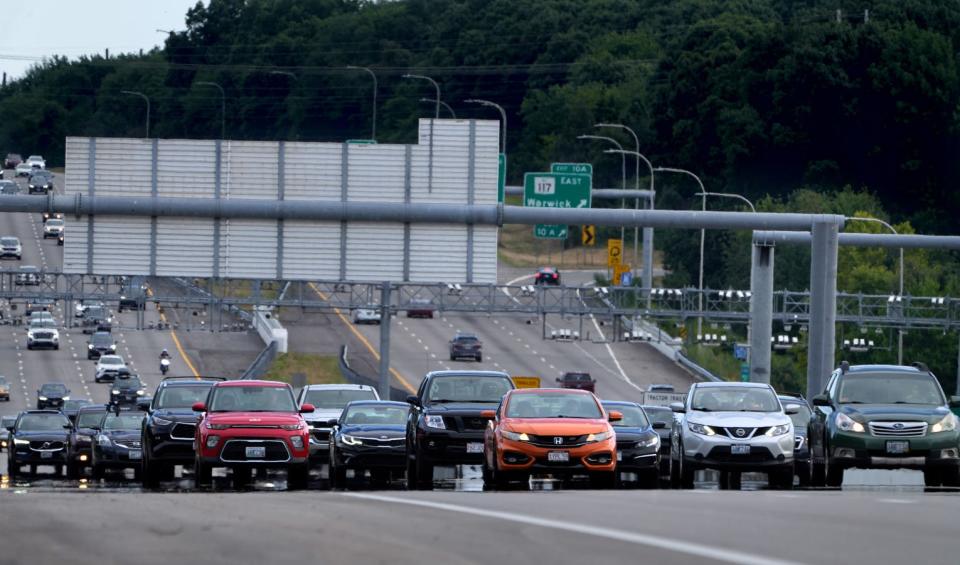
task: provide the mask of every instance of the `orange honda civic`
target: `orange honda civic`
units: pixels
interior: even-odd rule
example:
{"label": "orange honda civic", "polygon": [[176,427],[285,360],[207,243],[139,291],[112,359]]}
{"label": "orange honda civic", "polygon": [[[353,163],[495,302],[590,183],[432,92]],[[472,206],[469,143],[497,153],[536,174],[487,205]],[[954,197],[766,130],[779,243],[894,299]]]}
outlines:
{"label": "orange honda civic", "polygon": [[506,392],[497,411],[484,411],[483,416],[491,420],[485,432],[483,478],[486,487],[504,488],[515,482],[526,484],[532,474],[546,474],[565,476],[588,474],[594,487],[608,488],[615,484],[616,448],[615,432],[610,422],[623,418],[619,412],[606,413],[597,397],[592,392],[570,389],[516,389]]}

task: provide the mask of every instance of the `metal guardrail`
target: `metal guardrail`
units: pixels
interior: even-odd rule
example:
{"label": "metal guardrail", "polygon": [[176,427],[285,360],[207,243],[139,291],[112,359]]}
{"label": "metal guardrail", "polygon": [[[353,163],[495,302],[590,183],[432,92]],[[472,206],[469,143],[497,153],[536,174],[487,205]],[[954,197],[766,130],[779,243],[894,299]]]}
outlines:
{"label": "metal guardrail", "polygon": [[[338,358],[338,367],[343,377],[352,384],[367,385],[375,388],[379,388],[379,377],[370,377],[359,373],[350,367],[347,357],[348,347],[342,344]],[[404,402],[409,394],[407,391],[393,387],[391,387],[390,394],[390,400],[399,401]]]}
{"label": "metal guardrail", "polygon": [[240,379],[258,379],[264,376],[275,359],[278,351],[277,342],[273,341],[262,350],[242,375]]}

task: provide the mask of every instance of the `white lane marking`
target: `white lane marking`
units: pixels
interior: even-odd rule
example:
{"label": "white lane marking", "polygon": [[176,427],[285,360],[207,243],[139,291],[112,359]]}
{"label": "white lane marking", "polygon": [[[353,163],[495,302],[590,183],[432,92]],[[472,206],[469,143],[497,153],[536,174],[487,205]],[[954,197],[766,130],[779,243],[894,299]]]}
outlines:
{"label": "white lane marking", "polygon": [[797,565],[798,562],[791,561],[730,549],[725,549],[712,545],[700,544],[683,540],[573,522],[555,520],[511,512],[488,510],[452,504],[371,494],[355,493],[341,493],[342,496],[367,500],[415,506],[512,522],[576,533],[657,548],[707,559],[745,565]]}
{"label": "white lane marking", "polygon": [[904,499],[886,498],[877,499],[877,502],[891,504],[913,504],[917,501],[913,500]]}
{"label": "white lane marking", "polygon": [[[603,344],[624,381],[632,386],[639,391],[643,391],[643,388],[639,386],[629,378],[621,365],[609,343],[605,343]],[[603,341],[606,341],[605,336],[594,315],[590,313],[589,317],[597,332]],[[577,293],[581,303],[583,300],[579,290]]]}

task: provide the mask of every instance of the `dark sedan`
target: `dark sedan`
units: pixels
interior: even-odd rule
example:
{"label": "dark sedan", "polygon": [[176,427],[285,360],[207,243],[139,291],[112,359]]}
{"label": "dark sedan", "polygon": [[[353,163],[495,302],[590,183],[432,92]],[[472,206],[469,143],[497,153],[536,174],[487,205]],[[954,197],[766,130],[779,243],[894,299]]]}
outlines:
{"label": "dark sedan", "polygon": [[28,182],[28,193],[31,194],[38,193],[45,194],[54,189],[53,178],[53,173],[42,169],[40,170],[35,170],[30,174]]}
{"label": "dark sedan", "polygon": [[670,471],[670,453],[672,437],[671,432],[674,417],[672,411],[669,407],[661,406],[644,405],[643,408],[648,417],[653,423],[662,422],[665,426],[656,429],[660,438],[660,451],[661,457],[660,470],[661,478],[665,481],[669,481]]}
{"label": "dark sedan", "polygon": [[110,389],[110,395],[108,403],[112,406],[137,406],[139,399],[146,394],[146,388],[144,384],[140,379],[138,375],[122,372],[117,375]]}
{"label": "dark sedan", "polygon": [[363,478],[368,471],[373,481],[383,483],[398,475],[402,476],[405,469],[406,443],[405,439],[406,423],[410,408],[406,403],[387,401],[353,401],[345,407],[332,433],[330,444],[330,474],[331,486],[344,486],[347,479],[347,471],[352,470],[355,478]]}
{"label": "dark sedan", "polygon": [[86,399],[72,399],[64,402],[61,412],[70,419],[71,422],[75,422],[80,408],[91,405],[93,403]]}
{"label": "dark sedan", "polygon": [[109,411],[104,414],[98,426],[97,434],[93,443],[91,460],[92,476],[95,480],[102,478],[106,470],[130,468],[134,469],[135,477],[139,480],[142,456],[141,430],[145,416],[143,412],[136,410],[126,411]]}
{"label": "dark sedan", "polygon": [[457,333],[449,343],[449,357],[451,361],[463,358],[467,358],[472,359],[478,362],[482,362],[482,343],[476,335],[461,333]]}
{"label": "dark sedan", "polygon": [[812,416],[812,410],[805,398],[799,395],[779,395],[780,400],[785,408],[789,405],[796,405],[798,409],[797,413],[789,415],[794,425],[795,444],[794,451],[794,462],[795,474],[798,478],[800,487],[809,486],[812,480],[812,471],[809,439],[810,435],[811,423],[816,423]]}
{"label": "dark sedan", "polygon": [[617,443],[617,468],[618,480],[622,480],[626,472],[635,475],[636,484],[646,488],[653,488],[658,485],[660,472],[660,438],[658,431],[667,427],[663,422],[652,422],[638,403],[623,401],[603,401],[602,405],[607,412],[618,411],[623,415],[621,420],[611,422],[615,430]]}
{"label": "dark sedan", "polygon": [[595,386],[596,382],[589,373],[581,372],[567,372],[555,380],[559,384],[560,388],[586,390],[591,392],[595,392]]}
{"label": "dark sedan", "polygon": [[16,479],[21,472],[24,465],[30,465],[30,474],[35,474],[39,465],[54,465],[57,475],[61,475],[68,459],[68,436],[72,426],[67,418],[56,410],[30,410],[21,413],[13,426],[9,426],[8,474],[11,479]]}
{"label": "dark sedan", "polygon": [[116,352],[117,346],[110,332],[97,332],[93,334],[88,342],[88,352],[87,350],[88,359],[99,359],[101,355],[112,354]]}
{"label": "dark sedan", "polygon": [[64,406],[64,402],[69,400],[70,391],[63,383],[44,383],[37,391],[37,410],[54,409],[59,410]]}
{"label": "dark sedan", "polygon": [[69,459],[67,467],[68,478],[76,478],[82,470],[90,465],[92,454],[92,445],[102,418],[107,411],[104,404],[85,406],[79,409],[69,436]]}

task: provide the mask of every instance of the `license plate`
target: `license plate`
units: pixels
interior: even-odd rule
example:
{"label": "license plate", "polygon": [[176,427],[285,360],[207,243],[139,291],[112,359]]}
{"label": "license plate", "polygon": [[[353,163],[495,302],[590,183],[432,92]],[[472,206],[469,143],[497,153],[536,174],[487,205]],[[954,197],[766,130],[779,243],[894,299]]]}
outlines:
{"label": "license plate", "polygon": [[622,453],[623,452],[619,451],[617,453],[617,461],[622,461]]}
{"label": "license plate", "polygon": [[141,460],[142,456],[142,450],[130,450],[129,453],[129,459],[132,460]]}
{"label": "license plate", "polygon": [[736,455],[750,454],[750,445],[744,444],[732,444],[731,447],[731,454]]}
{"label": "license plate", "polygon": [[484,449],[484,444],[481,442],[470,442],[466,444],[466,453],[472,454],[483,453]]}
{"label": "license plate", "polygon": [[904,454],[909,452],[909,441],[886,441],[886,452],[889,454]]}
{"label": "license plate", "polygon": [[548,462],[569,462],[569,453],[565,451],[553,451],[548,453]]}
{"label": "license plate", "polygon": [[261,459],[265,457],[266,448],[262,446],[256,447],[246,447],[245,454],[247,458],[256,459]]}
{"label": "license plate", "polygon": [[49,459],[53,457],[53,453],[51,452],[41,452],[41,459]]}

